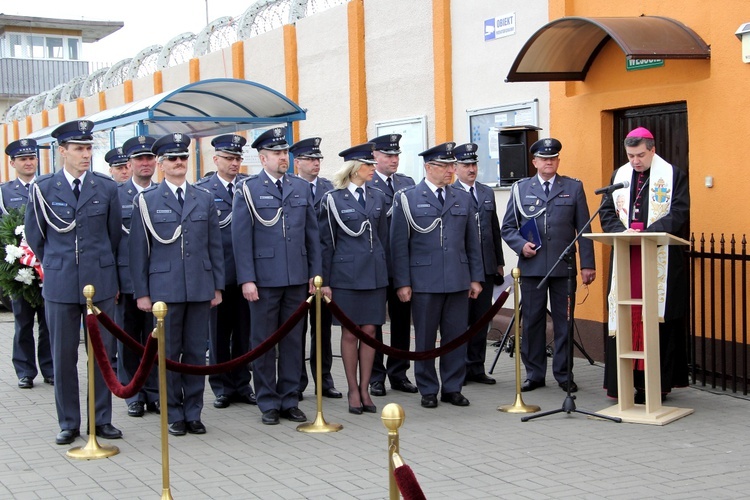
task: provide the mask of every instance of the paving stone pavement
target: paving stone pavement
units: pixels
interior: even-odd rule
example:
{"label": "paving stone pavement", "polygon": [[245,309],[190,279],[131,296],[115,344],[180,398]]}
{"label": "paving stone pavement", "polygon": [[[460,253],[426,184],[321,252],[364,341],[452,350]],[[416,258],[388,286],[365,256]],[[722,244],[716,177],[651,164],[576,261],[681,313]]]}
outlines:
{"label": "paving stone pavement", "polygon": [[[622,424],[565,413],[521,423],[520,416],[497,411],[498,406],[515,402],[515,360],[503,352],[495,369],[496,386],[468,384],[464,391],[472,405],[464,409],[441,403],[437,409],[421,409],[419,396],[389,390],[386,397],[374,398],[380,412],[386,403],[395,402],[404,408],[406,419],[400,433],[401,454],[414,471],[427,498],[587,499],[603,498],[718,499],[748,498],[750,457],[749,400],[693,387],[673,391],[668,404],[696,409],[694,414],[665,426]],[[238,403],[221,410],[212,407],[213,396],[207,383],[203,419],[209,433],[170,438],[170,490],[175,499],[231,498],[236,499],[387,499],[387,433],[378,414],[350,415],[345,399],[324,399],[325,420],[343,424],[343,431],[327,434],[305,434],[296,431],[296,425],[283,419],[279,426],[262,426],[258,407]],[[81,461],[66,458],[67,447],[53,443],[58,430],[52,388],[37,379],[33,390],[19,390],[11,362],[13,315],[3,311],[0,316],[0,406],[0,498],[149,499],[161,497],[162,485],[159,416],[148,413],[144,418],[128,418],[124,401],[115,399],[113,424],[123,431],[124,439],[113,441],[121,453],[108,459]],[[601,391],[603,367],[576,358],[575,378],[580,388],[576,400],[577,408],[596,411],[614,404]],[[548,375],[548,386],[523,395],[524,402],[541,406],[543,411],[561,408],[565,395]],[[312,419],[316,412],[315,397],[309,390],[300,406]],[[338,389],[346,391],[341,359],[334,359],[334,375]],[[85,351],[80,346],[81,401],[85,401]],[[488,366],[495,353],[488,349]],[[81,438],[73,446],[85,446]]]}

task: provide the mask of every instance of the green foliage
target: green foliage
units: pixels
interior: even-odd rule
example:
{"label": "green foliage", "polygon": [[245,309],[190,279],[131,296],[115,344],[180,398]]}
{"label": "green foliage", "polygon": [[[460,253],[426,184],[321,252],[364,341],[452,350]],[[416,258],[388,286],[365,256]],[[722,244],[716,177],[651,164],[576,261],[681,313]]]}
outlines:
{"label": "green foliage", "polygon": [[[12,245],[19,248],[23,235],[15,233],[18,227],[23,228],[25,208],[19,209],[8,209],[8,214],[0,217],[0,286],[5,294],[14,298],[22,297],[32,305],[37,307],[43,303],[41,294],[41,282],[38,275],[34,269],[21,263],[19,258],[13,259],[12,263],[6,262],[6,245]],[[30,285],[16,279],[22,269],[30,269],[33,273],[33,280]]]}

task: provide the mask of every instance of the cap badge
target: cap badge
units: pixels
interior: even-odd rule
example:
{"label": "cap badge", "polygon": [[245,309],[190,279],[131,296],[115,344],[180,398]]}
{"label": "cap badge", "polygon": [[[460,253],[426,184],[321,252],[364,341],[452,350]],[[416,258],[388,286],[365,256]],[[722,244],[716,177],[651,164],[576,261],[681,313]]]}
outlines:
{"label": "cap badge", "polygon": [[551,139],[545,139],[544,142],[545,147],[549,147],[553,144],[552,143]]}
{"label": "cap badge", "polygon": [[319,138],[315,138],[314,141],[314,146],[318,147],[320,145],[321,139]]}
{"label": "cap badge", "polygon": [[79,121],[78,124],[78,130],[85,133],[87,131],[88,127],[88,123],[85,121]]}
{"label": "cap badge", "polygon": [[173,136],[173,140],[174,142],[179,143],[183,142],[183,134],[179,133],[174,133]]}
{"label": "cap badge", "polygon": [[273,128],[274,137],[278,138],[282,136],[282,129],[280,128],[275,128],[274,130]]}
{"label": "cap badge", "polygon": [[145,144],[146,142],[146,137],[144,136],[139,136],[138,139],[137,139],[140,144]]}
{"label": "cap badge", "polygon": [[241,139],[241,137],[237,135],[233,135],[232,139],[232,143],[235,144],[239,144]]}
{"label": "cap badge", "polygon": [[20,145],[24,147],[26,147],[28,145],[28,141],[27,139],[23,139],[20,141]]}
{"label": "cap badge", "polygon": [[452,151],[453,147],[453,144],[449,143],[447,144],[446,145],[446,151],[448,152]]}

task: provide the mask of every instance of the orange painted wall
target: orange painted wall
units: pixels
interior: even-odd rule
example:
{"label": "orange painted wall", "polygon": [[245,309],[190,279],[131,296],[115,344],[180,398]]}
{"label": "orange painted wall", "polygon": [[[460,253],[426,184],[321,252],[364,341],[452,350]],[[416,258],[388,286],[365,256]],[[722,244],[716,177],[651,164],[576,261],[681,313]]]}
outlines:
{"label": "orange painted wall", "polygon": [[[743,0],[685,0],[678,2],[663,0],[636,0],[628,2],[602,2],[598,0],[551,1],[550,20],[566,16],[605,17],[650,15],[674,18],[692,29],[711,47],[711,60],[666,60],[663,68],[627,72],[624,53],[611,39],[594,62],[584,82],[551,82],[550,134],[562,140],[561,172],[582,179],[588,194],[591,211],[596,209],[600,198],[593,195],[593,189],[608,184],[613,167],[612,110],[680,101],[687,102],[688,119],[692,232],[750,234],[750,220],[744,207],[745,183],[739,183],[738,168],[746,168],[732,159],[737,152],[743,155],[750,131],[750,91],[750,65],[741,61],[741,43],[733,34],[742,23],[750,21],[750,2]],[[590,289],[591,295],[585,304],[577,309],[577,314],[587,319],[603,321],[604,290],[607,283],[607,253],[597,248],[598,281]],[[713,176],[714,188],[704,186],[706,176]],[[596,220],[594,231],[601,229]]]}

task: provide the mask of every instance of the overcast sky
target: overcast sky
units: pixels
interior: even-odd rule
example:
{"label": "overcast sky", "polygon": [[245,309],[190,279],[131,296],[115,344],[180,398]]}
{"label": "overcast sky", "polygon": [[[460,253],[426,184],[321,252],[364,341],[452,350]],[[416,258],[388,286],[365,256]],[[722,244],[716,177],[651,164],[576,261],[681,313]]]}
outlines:
{"label": "overcast sky", "polygon": [[113,63],[123,59],[135,56],[141,49],[156,44],[163,45],[176,35],[189,31],[197,34],[206,24],[206,8],[208,4],[208,16],[209,22],[224,16],[239,16],[257,0],[182,0],[178,2],[171,0],[124,0],[94,1],[64,0],[3,1],[0,13],[8,15],[16,15],[72,19],[92,21],[122,21],[124,27],[94,44],[84,44],[82,58],[87,61]]}

